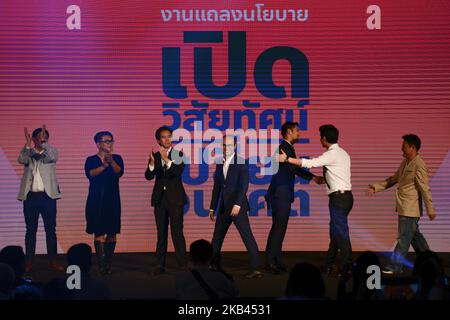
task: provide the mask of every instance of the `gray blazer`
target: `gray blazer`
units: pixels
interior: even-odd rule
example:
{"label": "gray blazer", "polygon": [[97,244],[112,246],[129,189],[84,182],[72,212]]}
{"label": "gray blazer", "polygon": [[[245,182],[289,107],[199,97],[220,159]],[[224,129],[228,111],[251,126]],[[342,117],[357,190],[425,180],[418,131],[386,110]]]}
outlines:
{"label": "gray blazer", "polygon": [[[58,153],[57,149],[52,147],[45,142],[42,146],[44,151],[38,161],[41,162],[39,169],[44,185],[45,191],[50,198],[55,199],[59,199],[61,196],[56,176],[56,163],[58,159]],[[32,148],[28,148],[24,147],[21,151],[18,158],[18,162],[24,166],[24,173],[21,181],[20,190],[17,198],[22,201],[26,199],[31,187],[33,176],[32,174],[35,167],[35,162],[32,160],[32,156],[38,153]]]}

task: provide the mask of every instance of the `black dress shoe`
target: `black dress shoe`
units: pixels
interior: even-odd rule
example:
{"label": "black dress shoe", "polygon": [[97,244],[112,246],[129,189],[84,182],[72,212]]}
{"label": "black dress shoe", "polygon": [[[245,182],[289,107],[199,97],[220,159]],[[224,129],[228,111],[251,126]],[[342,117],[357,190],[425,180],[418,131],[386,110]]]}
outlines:
{"label": "black dress shoe", "polygon": [[251,279],[258,279],[263,277],[263,273],[260,271],[256,270],[252,270],[248,272],[245,276],[246,278]]}
{"label": "black dress shoe", "polygon": [[338,277],[342,278],[346,278],[347,279],[352,277],[352,273],[348,271],[342,272],[343,271],[339,272]]}
{"label": "black dress shoe", "polygon": [[269,272],[273,274],[280,274],[281,272],[279,268],[274,264],[269,264],[267,265],[266,265],[265,269]]}
{"label": "black dress shoe", "polygon": [[213,271],[217,272],[221,270],[220,266],[216,264],[210,264],[209,266],[209,270],[212,271]]}
{"label": "black dress shoe", "polygon": [[277,264],[276,266],[279,271],[285,273],[287,273],[289,271],[286,265],[282,264]]}
{"label": "black dress shoe", "polygon": [[333,274],[333,268],[331,267],[325,267],[323,270],[322,275],[323,273],[323,276],[327,277],[331,277]]}
{"label": "black dress shoe", "polygon": [[187,266],[182,266],[178,267],[178,272],[190,272],[190,268]]}
{"label": "black dress shoe", "polygon": [[161,267],[158,266],[158,267],[153,268],[151,272],[151,275],[154,276],[160,275],[165,273],[165,269]]}

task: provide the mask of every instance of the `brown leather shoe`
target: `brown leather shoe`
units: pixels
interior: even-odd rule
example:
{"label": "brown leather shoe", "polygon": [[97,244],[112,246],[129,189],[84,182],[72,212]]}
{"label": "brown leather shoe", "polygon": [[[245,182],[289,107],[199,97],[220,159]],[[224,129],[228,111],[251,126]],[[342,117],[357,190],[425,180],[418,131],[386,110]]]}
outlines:
{"label": "brown leather shoe", "polygon": [[26,261],[25,266],[25,273],[27,273],[31,272],[33,268],[33,264],[32,261]]}
{"label": "brown leather shoe", "polygon": [[63,266],[55,261],[50,261],[49,264],[49,268],[52,270],[60,272],[64,271],[66,269]]}

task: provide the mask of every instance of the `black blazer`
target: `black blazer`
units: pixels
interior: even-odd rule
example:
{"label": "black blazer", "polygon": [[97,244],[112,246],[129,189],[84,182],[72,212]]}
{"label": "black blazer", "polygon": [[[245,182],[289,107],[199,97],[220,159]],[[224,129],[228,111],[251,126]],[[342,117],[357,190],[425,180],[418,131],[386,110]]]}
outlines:
{"label": "black blazer", "polygon": [[244,159],[235,155],[234,160],[229,164],[226,180],[223,174],[223,164],[217,164],[214,176],[214,184],[210,208],[221,213],[230,214],[234,205],[241,206],[240,213],[247,213],[249,210],[249,203],[246,195],[249,183],[249,173],[248,162]]}
{"label": "black blazer", "polygon": [[[311,180],[314,176],[313,174],[305,170],[298,166],[292,164],[286,163],[279,163],[278,172],[272,176],[271,182],[265,199],[269,202],[273,201],[276,198],[285,201],[294,202],[294,194],[295,174],[307,180]],[[294,147],[285,140],[283,140],[279,147],[279,152],[281,155],[281,149],[285,152],[287,156],[292,158],[296,158],[295,150]]]}
{"label": "black blazer", "polygon": [[[182,181],[182,174],[185,166],[184,162],[178,164],[172,163],[169,169],[164,169],[162,165],[160,151],[154,154],[155,162],[154,170],[150,171],[148,162],[147,168],[145,174],[145,178],[148,180],[152,180],[156,175],[156,179],[151,198],[151,204],[153,207],[160,206],[165,186],[166,187],[165,191],[171,202],[175,205],[179,205],[184,206],[187,202],[187,197]],[[183,153],[172,148],[169,154],[169,160],[177,153],[179,157],[183,157]]]}

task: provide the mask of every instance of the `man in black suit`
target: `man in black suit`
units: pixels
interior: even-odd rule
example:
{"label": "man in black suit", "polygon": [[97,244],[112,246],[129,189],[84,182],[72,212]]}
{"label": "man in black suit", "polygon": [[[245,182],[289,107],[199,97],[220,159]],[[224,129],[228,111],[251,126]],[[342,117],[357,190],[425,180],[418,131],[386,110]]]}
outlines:
{"label": "man in black suit", "polygon": [[249,171],[247,161],[243,158],[236,155],[236,140],[234,136],[224,136],[223,143],[223,152],[224,156],[223,163],[216,165],[216,169],[214,175],[214,184],[209,214],[211,220],[215,221],[215,213],[217,210],[217,215],[212,242],[214,254],[212,265],[217,268],[220,268],[220,253],[224,239],[231,224],[233,221],[250,255],[252,269],[246,275],[247,278],[260,278],[264,275],[258,270],[261,264],[259,256],[259,250],[255,239],[252,233],[248,216],[249,206],[248,200],[246,194],[248,189],[249,179]]}
{"label": "man in black suit", "polygon": [[[295,176],[297,175],[306,180],[313,180],[317,183],[321,183],[322,179],[297,166],[286,163],[279,163],[278,171],[272,177],[270,185],[266,195],[267,206],[272,209],[272,226],[267,240],[266,253],[267,264],[266,269],[275,275],[288,270],[282,261],[282,245],[285,235],[291,210],[291,206],[294,199],[294,192]],[[295,158],[296,156],[293,144],[300,138],[300,132],[297,122],[287,122],[282,125],[281,132],[283,140],[279,147],[279,154],[283,150],[288,157]]]}
{"label": "man in black suit", "polygon": [[182,181],[182,174],[185,166],[182,153],[172,148],[172,132],[170,128],[166,127],[161,127],[156,131],[155,136],[160,146],[160,151],[155,154],[152,150],[145,174],[146,180],[151,180],[156,176],[156,181],[154,186],[151,200],[151,204],[155,209],[155,217],[157,229],[157,243],[156,254],[157,264],[152,273],[154,276],[165,272],[165,266],[167,250],[168,230],[169,221],[170,223],[172,239],[174,244],[178,266],[182,269],[187,269],[186,246],[183,230],[183,212],[184,206],[187,202],[187,198]]}

